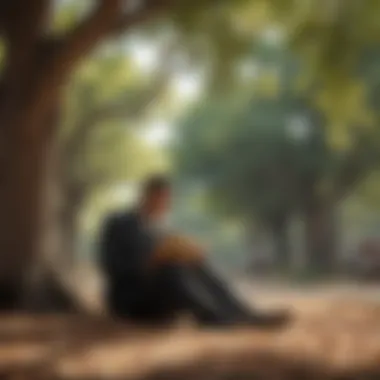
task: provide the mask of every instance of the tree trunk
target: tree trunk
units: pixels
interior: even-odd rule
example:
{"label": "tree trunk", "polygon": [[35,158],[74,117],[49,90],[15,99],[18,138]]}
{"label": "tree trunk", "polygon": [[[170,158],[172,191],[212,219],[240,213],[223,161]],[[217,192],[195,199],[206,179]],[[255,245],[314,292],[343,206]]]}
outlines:
{"label": "tree trunk", "polygon": [[333,271],[336,263],[336,224],[335,205],[330,203],[320,204],[318,206],[310,207],[306,210],[305,217],[305,226],[306,254],[307,256],[306,261],[308,269],[314,273],[321,274],[327,274]]}
{"label": "tree trunk", "polygon": [[0,101],[0,253],[0,309],[11,309],[20,306],[29,276],[41,244],[41,232],[44,202],[44,191],[49,147],[54,136],[53,119],[59,99],[57,86],[47,86],[45,82],[47,76],[46,69],[47,62],[54,52],[55,45],[45,41],[42,45],[38,38],[45,25],[45,18],[49,3],[44,0],[29,3],[32,9],[24,8],[20,2],[12,2],[12,11],[9,15],[15,28],[9,30],[7,55],[1,84]]}
{"label": "tree trunk", "polygon": [[287,218],[281,218],[274,223],[273,222],[272,228],[274,248],[275,262],[276,267],[282,270],[285,270],[289,268],[291,264],[291,255],[289,241],[288,226],[288,222]]}
{"label": "tree trunk", "polygon": [[[38,310],[57,309],[57,304],[60,309],[72,310],[74,303],[68,291],[57,277],[51,262],[43,254],[43,241],[46,224],[45,216],[51,212],[47,191],[47,182],[50,178],[48,165],[51,160],[51,149],[57,127],[57,102],[53,106],[48,106],[39,110],[40,116],[36,121],[41,123],[38,128],[27,120],[34,120],[25,116],[20,118],[21,122],[10,124],[11,128],[3,128],[1,137],[8,143],[7,148],[2,151],[1,169],[0,206],[2,211],[0,215],[0,250],[1,254],[0,269],[0,310],[9,310],[23,308]],[[28,115],[29,109],[25,109],[24,115]],[[31,129],[39,133],[30,133]],[[13,120],[17,120],[16,115]]]}
{"label": "tree trunk", "polygon": [[[42,226],[43,231],[40,234],[43,246],[38,245],[38,251],[33,258],[32,270],[27,275],[27,292],[25,292],[23,305],[28,311],[37,312],[85,312],[82,306],[75,290],[69,286],[70,271],[72,271],[71,252],[68,253],[62,243],[66,243],[67,239],[62,240],[63,225],[57,213],[59,210],[58,196],[60,180],[60,173],[57,169],[57,156],[56,144],[52,143],[48,152],[49,156],[46,174],[46,176],[42,182],[45,188],[44,195],[44,203],[39,211],[45,216]],[[52,125],[57,128],[58,118]]]}
{"label": "tree trunk", "polygon": [[44,203],[42,197],[45,178],[45,169],[46,157],[50,136],[48,129],[41,129],[41,133],[33,136],[28,135],[28,126],[20,124],[9,128],[6,139],[8,146],[6,150],[2,152],[4,155],[1,170],[0,208],[0,250],[2,257],[0,268],[0,308],[10,308],[19,303],[23,288],[27,279],[27,275],[33,264],[33,259],[36,255],[41,244],[40,237],[41,220]]}

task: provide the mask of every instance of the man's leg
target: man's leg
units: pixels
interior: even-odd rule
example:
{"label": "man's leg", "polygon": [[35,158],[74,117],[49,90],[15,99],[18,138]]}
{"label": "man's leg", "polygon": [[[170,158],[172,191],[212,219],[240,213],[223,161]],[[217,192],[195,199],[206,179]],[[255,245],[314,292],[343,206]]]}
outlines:
{"label": "man's leg", "polygon": [[204,283],[210,290],[212,293],[224,307],[229,309],[238,316],[242,316],[250,312],[249,308],[243,304],[243,302],[237,298],[237,297],[223,279],[208,266],[205,264],[197,266],[196,270],[198,274]]}
{"label": "man's leg", "polygon": [[291,316],[285,311],[275,311],[266,313],[256,310],[252,310],[236,297],[228,286],[209,266],[203,264],[197,266],[195,270],[196,270],[199,277],[204,284],[218,301],[222,308],[228,310],[229,314],[234,315],[237,322],[253,324],[251,325],[274,327],[281,326],[287,323]]}
{"label": "man's leg", "polygon": [[165,265],[158,269],[151,283],[151,289],[150,298],[155,309],[163,315],[173,315],[177,314],[181,311],[188,311],[192,313],[201,324],[216,325],[231,325],[242,324],[261,327],[275,328],[285,326],[289,319],[289,315],[285,312],[278,312],[264,313],[256,311],[252,311],[236,298],[223,283],[208,267],[200,265],[182,264],[175,264]]}
{"label": "man's leg", "polygon": [[224,308],[211,290],[202,279],[194,265],[181,263],[182,264],[166,264],[157,269],[150,282],[150,286],[149,296],[146,300],[151,299],[153,308],[162,315],[172,316],[185,311],[191,312],[201,324],[222,325],[230,325],[236,322],[235,317],[230,311]]}
{"label": "man's leg", "polygon": [[233,323],[233,319],[224,312],[215,301],[215,298],[204,285],[192,264],[176,263],[164,264],[157,268],[136,287],[136,284],[123,280],[112,284],[108,292],[107,302],[111,314],[117,318],[128,319],[140,323],[165,323],[171,321],[181,312],[191,312],[200,323],[217,325]]}

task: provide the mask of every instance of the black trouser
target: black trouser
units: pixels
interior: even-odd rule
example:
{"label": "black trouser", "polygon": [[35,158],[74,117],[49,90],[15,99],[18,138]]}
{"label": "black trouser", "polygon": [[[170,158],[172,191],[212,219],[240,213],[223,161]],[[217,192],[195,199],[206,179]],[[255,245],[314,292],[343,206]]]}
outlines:
{"label": "black trouser", "polygon": [[[117,290],[118,295],[110,305],[116,315],[140,321],[154,322],[170,320],[181,312],[190,312],[200,323],[217,324],[228,324],[236,322],[242,319],[247,310],[234,296],[223,282],[207,266],[176,264],[170,264],[161,267],[137,289],[131,293],[127,288]],[[126,296],[128,293],[134,296]]]}

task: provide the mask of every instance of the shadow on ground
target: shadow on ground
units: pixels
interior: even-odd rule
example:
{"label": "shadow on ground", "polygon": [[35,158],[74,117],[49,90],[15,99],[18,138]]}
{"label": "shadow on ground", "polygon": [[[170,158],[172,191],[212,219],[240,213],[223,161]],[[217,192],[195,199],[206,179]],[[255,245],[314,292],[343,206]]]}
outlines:
{"label": "shadow on ground", "polygon": [[0,379],[113,379],[158,380],[162,379],[235,380],[266,379],[270,380],[301,379],[371,380],[380,379],[380,311],[377,305],[362,303],[333,303],[322,308],[319,314],[300,314],[293,326],[285,331],[269,333],[252,329],[235,329],[227,331],[199,331],[190,326],[181,326],[164,329],[144,328],[123,324],[103,318],[68,315],[43,316],[39,315],[8,315],[0,318]]}

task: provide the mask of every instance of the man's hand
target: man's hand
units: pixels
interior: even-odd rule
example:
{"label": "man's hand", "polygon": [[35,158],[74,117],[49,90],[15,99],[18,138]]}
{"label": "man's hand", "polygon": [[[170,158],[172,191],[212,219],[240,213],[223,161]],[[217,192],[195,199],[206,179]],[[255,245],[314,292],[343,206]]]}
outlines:
{"label": "man's hand", "polygon": [[159,265],[165,263],[197,263],[203,261],[204,257],[204,249],[192,239],[184,236],[172,235],[165,238],[160,242],[153,256],[154,264]]}

